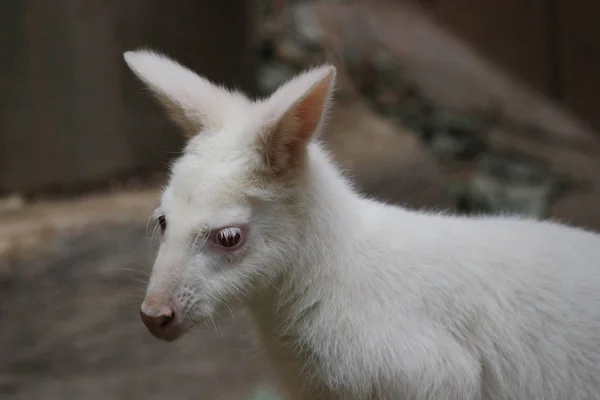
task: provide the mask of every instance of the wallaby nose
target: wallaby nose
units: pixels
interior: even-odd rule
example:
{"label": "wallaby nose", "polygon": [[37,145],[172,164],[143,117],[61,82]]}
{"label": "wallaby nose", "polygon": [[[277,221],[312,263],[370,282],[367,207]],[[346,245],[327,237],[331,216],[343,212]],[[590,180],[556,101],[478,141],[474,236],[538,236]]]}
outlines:
{"label": "wallaby nose", "polygon": [[180,336],[180,330],[176,322],[176,314],[172,307],[167,306],[155,307],[149,307],[145,302],[140,309],[140,315],[144,324],[152,335],[162,340],[170,341],[175,339]]}

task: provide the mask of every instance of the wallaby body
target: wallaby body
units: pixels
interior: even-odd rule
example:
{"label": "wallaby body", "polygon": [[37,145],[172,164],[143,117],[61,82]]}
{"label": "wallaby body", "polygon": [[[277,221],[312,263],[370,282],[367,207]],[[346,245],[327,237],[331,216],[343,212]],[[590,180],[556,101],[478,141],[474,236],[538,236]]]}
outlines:
{"label": "wallaby body", "polygon": [[[332,171],[317,148],[311,152],[312,176],[306,178],[308,197],[300,214],[305,216],[301,236],[288,270],[275,291],[250,308],[260,328],[265,346],[296,398],[323,398],[356,399],[600,399],[600,236],[555,224],[509,218],[464,218],[414,212],[360,198]],[[302,388],[316,390],[300,395]]]}
{"label": "wallaby body", "polygon": [[157,213],[164,235],[142,310],[143,320],[154,335],[170,341],[233,305],[245,305],[254,318],[264,348],[290,399],[521,400],[600,400],[600,235],[560,224],[509,217],[469,218],[412,211],[371,200],[357,194],[313,137],[322,128],[336,73],[330,66],[312,70],[287,83],[270,98],[255,102],[217,87],[163,56],[142,51],[125,55],[130,66],[153,90],[191,138],[182,157],[177,161]]}

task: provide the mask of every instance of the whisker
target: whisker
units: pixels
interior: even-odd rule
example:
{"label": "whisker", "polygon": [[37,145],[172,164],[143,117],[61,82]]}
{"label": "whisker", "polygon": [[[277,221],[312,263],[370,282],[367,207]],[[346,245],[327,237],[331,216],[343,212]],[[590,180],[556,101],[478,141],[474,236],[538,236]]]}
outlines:
{"label": "whisker", "polygon": [[142,285],[146,286],[148,285],[148,281],[139,279],[132,277],[123,277],[123,279],[129,282],[134,282],[144,284]]}
{"label": "whisker", "polygon": [[152,214],[148,219],[146,225],[145,230],[145,234],[147,238],[148,236],[148,229],[151,222],[153,221],[154,217]]}
{"label": "whisker", "polygon": [[156,238],[157,234],[157,233],[160,228],[160,225],[157,223],[156,223],[154,228],[153,231],[151,239],[150,239],[152,243]]}
{"label": "whisker", "polygon": [[228,309],[233,320],[235,321],[235,317],[233,312],[232,310],[226,302],[223,302],[223,303],[227,309]]}
{"label": "whisker", "polygon": [[133,272],[140,273],[144,275],[149,278],[150,278],[150,274],[147,272],[142,270],[131,268],[121,267],[120,267],[112,269],[115,271],[120,271]]}
{"label": "whisker", "polygon": [[208,231],[206,230],[199,230],[193,242],[192,247],[193,248],[195,248],[197,245],[198,240],[202,235],[202,241],[200,245],[200,247],[203,247],[208,237]]}
{"label": "whisker", "polygon": [[218,337],[220,337],[220,333],[214,320],[212,316],[213,315],[209,315],[209,318],[213,325],[215,331]]}
{"label": "whisker", "polygon": [[199,236],[201,233],[202,232],[198,231],[194,239],[195,240],[190,240],[187,245],[188,249],[192,249],[194,248]]}

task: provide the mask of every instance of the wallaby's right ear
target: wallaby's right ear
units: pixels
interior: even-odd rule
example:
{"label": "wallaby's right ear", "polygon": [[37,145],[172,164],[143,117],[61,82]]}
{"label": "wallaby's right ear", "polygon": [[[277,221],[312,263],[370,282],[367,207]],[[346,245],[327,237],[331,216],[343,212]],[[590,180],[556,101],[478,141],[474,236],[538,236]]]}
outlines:
{"label": "wallaby's right ear", "polygon": [[219,117],[216,112],[216,107],[219,100],[228,95],[227,91],[214,85],[204,78],[166,56],[151,51],[140,50],[124,52],[125,61],[129,67],[150,89],[175,122],[182,128],[186,137],[192,137],[204,129],[214,129],[219,122]]}
{"label": "wallaby's right ear", "polygon": [[336,68],[331,65],[324,65],[306,71],[297,75],[281,86],[266,102],[276,117],[271,125],[266,127],[259,138],[260,148],[266,165],[272,174],[279,175],[294,168],[301,161],[307,145],[313,136],[320,134],[331,105],[336,75]]}

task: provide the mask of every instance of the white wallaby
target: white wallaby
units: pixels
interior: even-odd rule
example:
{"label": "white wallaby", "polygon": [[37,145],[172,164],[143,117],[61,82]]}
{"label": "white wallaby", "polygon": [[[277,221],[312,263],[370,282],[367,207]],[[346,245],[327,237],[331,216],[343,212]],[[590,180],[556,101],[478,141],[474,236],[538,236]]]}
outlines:
{"label": "white wallaby", "polygon": [[290,399],[567,400],[600,400],[600,235],[556,223],[501,216],[470,218],[414,211],[374,201],[357,194],[315,139],[321,132],[332,100],[336,71],[331,65],[312,69],[293,78],[266,99],[255,100],[215,85],[164,55],[142,50],[124,53],[127,64],[144,81],[189,138],[184,153],[176,160],[156,214],[163,236],[141,311],[142,320],[156,337],[170,341],[235,306],[245,305],[253,317],[264,349]]}

